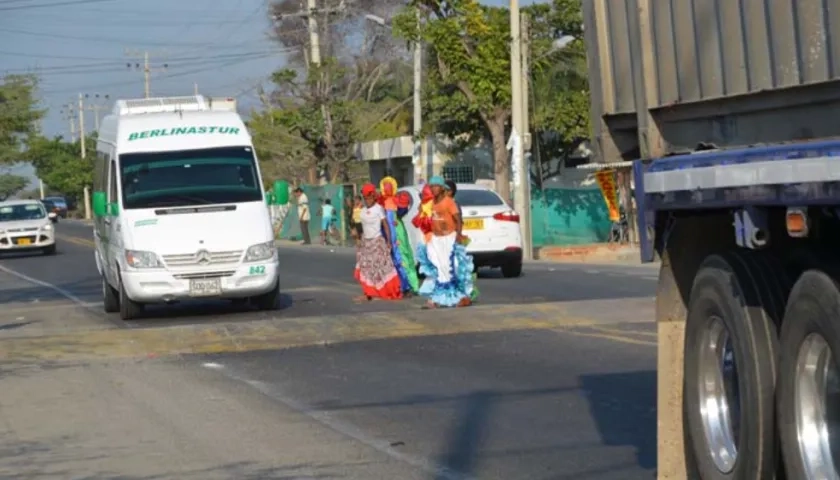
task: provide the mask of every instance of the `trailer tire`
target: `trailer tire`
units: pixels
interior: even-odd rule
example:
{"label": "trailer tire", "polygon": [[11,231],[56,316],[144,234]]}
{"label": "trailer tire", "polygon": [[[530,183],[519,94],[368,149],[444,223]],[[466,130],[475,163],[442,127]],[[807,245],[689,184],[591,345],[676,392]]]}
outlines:
{"label": "trailer tire", "polygon": [[[691,291],[685,337],[684,390],[684,422],[688,444],[700,478],[704,480],[762,480],[775,478],[778,455],[774,418],[776,361],[778,345],[777,324],[783,310],[786,279],[781,267],[770,262],[763,254],[749,251],[734,251],[708,257],[699,268]],[[737,416],[727,415],[736,408]],[[732,380],[727,390],[726,379]]]}
{"label": "trailer tire", "polygon": [[[838,359],[840,352],[840,325],[836,322],[840,316],[840,286],[826,273],[816,270],[808,270],[801,275],[791,293],[781,331],[780,345],[779,383],[777,393],[777,406],[781,445],[787,477],[791,479],[836,478],[840,475],[840,450],[836,442],[840,442],[836,432],[829,431],[825,450],[801,445],[799,432],[814,427],[830,427],[830,422],[836,422],[837,408],[840,404],[840,391],[837,387]],[[832,398],[825,399],[825,403],[820,402],[820,388],[824,386],[834,384]],[[827,381],[833,366],[835,382]],[[823,418],[824,424],[820,426],[820,414],[835,418]],[[824,405],[831,405],[833,411],[825,412]]]}

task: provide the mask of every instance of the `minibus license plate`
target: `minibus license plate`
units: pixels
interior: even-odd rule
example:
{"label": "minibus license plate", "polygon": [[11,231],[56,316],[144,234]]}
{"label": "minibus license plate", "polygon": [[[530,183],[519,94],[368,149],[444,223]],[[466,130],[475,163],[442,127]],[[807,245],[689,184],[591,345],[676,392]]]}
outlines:
{"label": "minibus license plate", "polygon": [[206,278],[202,279],[190,279],[190,295],[193,297],[198,297],[215,296],[221,294],[221,280],[218,278]]}

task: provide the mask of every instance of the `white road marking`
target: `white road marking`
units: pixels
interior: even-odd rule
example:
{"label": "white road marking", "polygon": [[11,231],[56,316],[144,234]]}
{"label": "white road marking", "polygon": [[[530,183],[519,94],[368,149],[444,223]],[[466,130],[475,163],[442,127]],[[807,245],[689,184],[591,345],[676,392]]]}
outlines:
{"label": "white road marking", "polygon": [[52,284],[33,278],[8,268],[0,264],[0,271],[1,271],[25,281],[51,290],[66,298],[76,304],[83,307],[87,307],[90,302],[85,302],[77,296],[62,288]]}
{"label": "white road marking", "polygon": [[377,439],[368,435],[357,427],[337,419],[327,412],[316,410],[287,396],[276,386],[260,381],[250,379],[224,366],[210,367],[206,368],[213,368],[229,379],[246,384],[268,397],[283,404],[289,408],[302,414],[340,434],[353,439],[386,455],[396,460],[419,469],[434,476],[434,478],[444,480],[473,480],[473,478],[437,465],[425,459],[400,452],[391,446],[391,442]]}

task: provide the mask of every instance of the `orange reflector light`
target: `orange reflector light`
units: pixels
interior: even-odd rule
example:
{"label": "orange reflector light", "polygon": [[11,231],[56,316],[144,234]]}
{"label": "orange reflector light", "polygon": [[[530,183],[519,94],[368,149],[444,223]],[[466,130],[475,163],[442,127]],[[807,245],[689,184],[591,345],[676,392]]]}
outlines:
{"label": "orange reflector light", "polygon": [[786,216],[786,226],[788,233],[792,235],[799,234],[803,233],[807,231],[807,221],[806,217],[804,213],[800,211],[789,211]]}

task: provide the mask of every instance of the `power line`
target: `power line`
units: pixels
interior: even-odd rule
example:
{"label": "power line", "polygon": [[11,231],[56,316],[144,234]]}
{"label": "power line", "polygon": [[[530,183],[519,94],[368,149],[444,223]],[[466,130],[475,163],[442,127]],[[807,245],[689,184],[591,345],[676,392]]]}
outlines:
{"label": "power line", "polygon": [[43,8],[59,6],[76,5],[94,3],[98,3],[114,1],[115,0],[67,0],[67,1],[42,4],[25,5],[5,7],[0,5],[0,11],[27,10],[37,8]]}
{"label": "power line", "polygon": [[[253,60],[264,58],[269,58],[275,56],[275,54],[270,54],[263,57],[233,60],[219,64],[215,64],[211,66],[180,72],[169,75],[158,76],[158,80],[163,80],[185,76],[203,72],[210,70],[216,70]],[[121,82],[113,82],[95,85],[88,85],[85,89],[92,90],[101,90],[132,85],[136,82],[129,82],[123,81]],[[78,89],[72,89],[50,90],[41,90],[40,93],[45,94],[52,94],[73,92]]]}
{"label": "power line", "polygon": [[[124,63],[124,57],[82,57],[68,56],[22,53],[16,52],[0,51],[0,56],[4,55],[24,57],[52,59],[81,60],[86,60],[99,61],[103,66],[109,62]],[[235,53],[215,54],[212,58],[234,57],[265,54],[269,54],[273,52],[264,48]],[[207,56],[180,56],[178,57],[172,57],[173,61],[185,61],[202,60],[207,58]],[[55,69],[67,67],[85,67],[88,65],[82,64],[68,65],[70,66],[62,65],[58,66],[38,67],[43,68]]]}
{"label": "power line", "polygon": [[[0,28],[0,31],[4,32],[37,37],[82,41],[97,43],[129,43],[142,44],[150,46],[157,46],[168,47],[177,46],[203,48],[208,48],[207,42],[185,43],[161,42],[157,42],[140,39],[132,39],[113,37],[96,37],[67,35],[23,30],[6,28]],[[243,46],[252,45],[256,42],[244,42],[233,46]]]}

